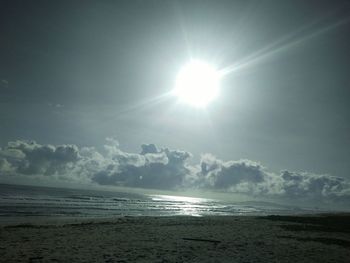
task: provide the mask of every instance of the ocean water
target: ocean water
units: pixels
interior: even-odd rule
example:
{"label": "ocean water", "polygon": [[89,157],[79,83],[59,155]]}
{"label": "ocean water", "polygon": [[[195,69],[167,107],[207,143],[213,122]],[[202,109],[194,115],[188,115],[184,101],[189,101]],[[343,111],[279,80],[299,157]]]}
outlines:
{"label": "ocean water", "polygon": [[56,188],[49,187],[27,186],[0,184],[0,219],[22,217],[94,217],[137,216],[171,216],[186,215],[190,216],[225,215],[257,215],[280,214],[291,214],[300,213],[303,211],[281,206],[257,205],[253,203],[241,204],[243,203],[229,203],[221,201],[208,199],[179,196],[161,195],[148,195],[109,191]]}

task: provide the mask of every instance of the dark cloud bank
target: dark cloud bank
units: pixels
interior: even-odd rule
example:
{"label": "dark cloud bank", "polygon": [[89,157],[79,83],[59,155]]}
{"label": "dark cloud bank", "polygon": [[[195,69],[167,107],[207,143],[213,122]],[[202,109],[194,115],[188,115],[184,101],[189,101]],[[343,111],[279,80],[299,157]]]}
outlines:
{"label": "dark cloud bank", "polygon": [[128,153],[120,149],[118,142],[114,139],[109,138],[101,151],[91,147],[78,147],[74,145],[42,145],[32,141],[16,141],[10,142],[4,147],[0,149],[0,177],[12,178],[12,182],[16,182],[17,178],[49,179],[54,181],[58,181],[104,185],[112,185],[153,189],[174,190],[199,189],[223,192],[244,194],[257,198],[261,197],[278,198],[295,202],[304,200],[333,203],[345,203],[350,201],[350,184],[343,178],[328,175],[324,175],[302,172],[282,171],[278,173],[271,172],[259,163],[249,160],[229,161],[225,162],[210,154],[205,154],[201,156],[200,164],[192,165],[188,162],[192,155],[189,152],[164,148],[159,149],[153,144],[141,145],[141,153]]}

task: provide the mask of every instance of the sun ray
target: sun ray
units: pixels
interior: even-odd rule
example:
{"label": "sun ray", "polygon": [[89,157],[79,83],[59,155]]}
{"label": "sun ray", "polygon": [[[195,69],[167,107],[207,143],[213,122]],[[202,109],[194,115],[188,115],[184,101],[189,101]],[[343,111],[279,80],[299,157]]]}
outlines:
{"label": "sun ray", "polygon": [[296,36],[305,31],[313,27],[319,21],[315,21],[308,25],[303,27],[295,32],[287,35],[270,44],[259,50],[250,55],[239,62],[224,68],[219,71],[222,76],[238,71],[247,67],[252,66],[258,63],[263,60],[274,56],[283,51],[287,50],[311,39],[334,29],[342,25],[347,24],[350,20],[349,16],[329,25],[316,30],[309,34],[298,38],[293,40]]}

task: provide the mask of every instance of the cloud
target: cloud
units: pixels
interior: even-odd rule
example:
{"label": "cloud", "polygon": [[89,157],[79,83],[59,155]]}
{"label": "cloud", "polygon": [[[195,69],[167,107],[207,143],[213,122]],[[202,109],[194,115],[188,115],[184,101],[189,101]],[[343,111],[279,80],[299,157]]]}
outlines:
{"label": "cloud", "polygon": [[0,158],[0,172],[4,174],[10,174],[14,172],[14,167],[12,167],[12,165],[7,161],[8,160],[4,158]]}
{"label": "cloud", "polygon": [[204,181],[205,185],[217,189],[225,189],[229,190],[233,186],[246,182],[256,184],[264,181],[265,174],[261,165],[255,162],[248,160],[232,161],[224,162],[215,158],[213,155],[207,154],[202,156],[200,164],[201,170],[200,175]]}
{"label": "cloud", "polygon": [[215,190],[247,194],[255,196],[264,196],[294,199],[298,199],[319,200],[323,198],[331,199],[335,200],[346,196],[350,197],[349,193],[350,185],[344,178],[337,177],[326,174],[322,175],[304,172],[300,173],[287,171],[283,171],[279,174],[270,172],[259,163],[248,160],[231,161],[225,162],[209,154],[202,155],[200,166],[200,170],[198,173],[198,181],[203,188],[209,188]]}
{"label": "cloud", "polygon": [[66,181],[85,182],[96,183],[102,185],[115,185],[133,187],[153,188],[160,189],[175,189],[185,187],[185,179],[187,174],[190,173],[187,162],[192,155],[188,152],[176,150],[170,150],[166,148],[158,149],[154,144],[142,145],[142,153],[128,153],[119,149],[119,144],[114,138],[107,138],[107,143],[103,148],[101,153],[94,148],[85,147],[79,148],[74,145],[42,145],[32,141],[17,141],[9,142],[6,147],[0,150],[0,174],[7,175],[11,173],[18,176],[37,177],[51,177],[55,179],[61,179]]}
{"label": "cloud", "polygon": [[184,180],[189,171],[187,167],[187,160],[191,155],[185,151],[170,150],[166,148],[158,150],[156,146],[152,144],[141,146],[142,150],[140,154],[132,154],[123,152],[116,148],[111,155],[111,150],[109,147],[109,155],[115,162],[115,164],[110,166],[96,174],[92,178],[92,180],[100,184],[105,184],[120,185],[132,187],[154,188],[163,189],[176,189],[184,186]]}
{"label": "cloud", "polygon": [[321,175],[309,173],[299,173],[286,171],[282,171],[280,176],[283,180],[283,193],[289,197],[308,197],[312,198],[329,197],[337,197],[343,195],[345,190],[349,189],[349,185],[344,178],[337,177],[328,175]]}
{"label": "cloud", "polygon": [[40,145],[33,141],[16,141],[12,142],[9,142],[6,148],[0,154],[8,160],[9,160],[12,166],[16,167],[17,172],[21,174],[34,174],[51,175],[57,173],[63,174],[68,172],[68,167],[78,160],[78,148],[73,145],[63,145],[59,146],[45,145]]}
{"label": "cloud", "polygon": [[231,193],[239,193],[256,197],[283,198],[289,200],[331,200],[335,201],[350,200],[350,183],[343,178],[327,175],[322,175],[304,172],[283,171],[276,173],[270,171],[258,162],[249,160],[227,161],[220,160],[211,154],[203,154],[198,165],[188,164],[192,154],[185,151],[160,148],[153,144],[142,144],[140,153],[129,153],[120,149],[118,141],[113,138],[106,138],[107,142],[100,151],[93,147],[79,147],[75,145],[42,145],[33,141],[24,141],[20,140],[9,142],[4,148],[0,148],[0,176],[40,178],[104,185],[113,185],[142,188],[175,190],[180,189],[201,189]]}

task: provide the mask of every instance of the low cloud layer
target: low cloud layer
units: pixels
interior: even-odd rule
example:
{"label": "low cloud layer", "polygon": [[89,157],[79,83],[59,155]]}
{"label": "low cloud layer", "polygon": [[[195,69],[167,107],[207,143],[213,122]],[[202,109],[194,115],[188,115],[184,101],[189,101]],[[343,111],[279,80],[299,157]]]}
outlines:
{"label": "low cloud layer", "polygon": [[105,185],[112,185],[143,188],[172,190],[195,189],[202,189],[214,191],[243,194],[256,197],[270,197],[283,198],[291,200],[303,200],[350,201],[350,185],[344,178],[303,172],[282,171],[278,173],[270,172],[260,163],[249,160],[223,161],[210,154],[201,155],[200,163],[196,165],[190,165],[189,160],[192,156],[190,152],[160,148],[153,144],[142,144],[140,153],[129,153],[120,149],[118,142],[114,139],[108,137],[106,145],[101,150],[91,147],[79,147],[75,145],[42,145],[32,141],[16,141],[10,142],[4,147],[0,149],[0,177],[12,178],[12,182],[21,177],[47,180]]}

